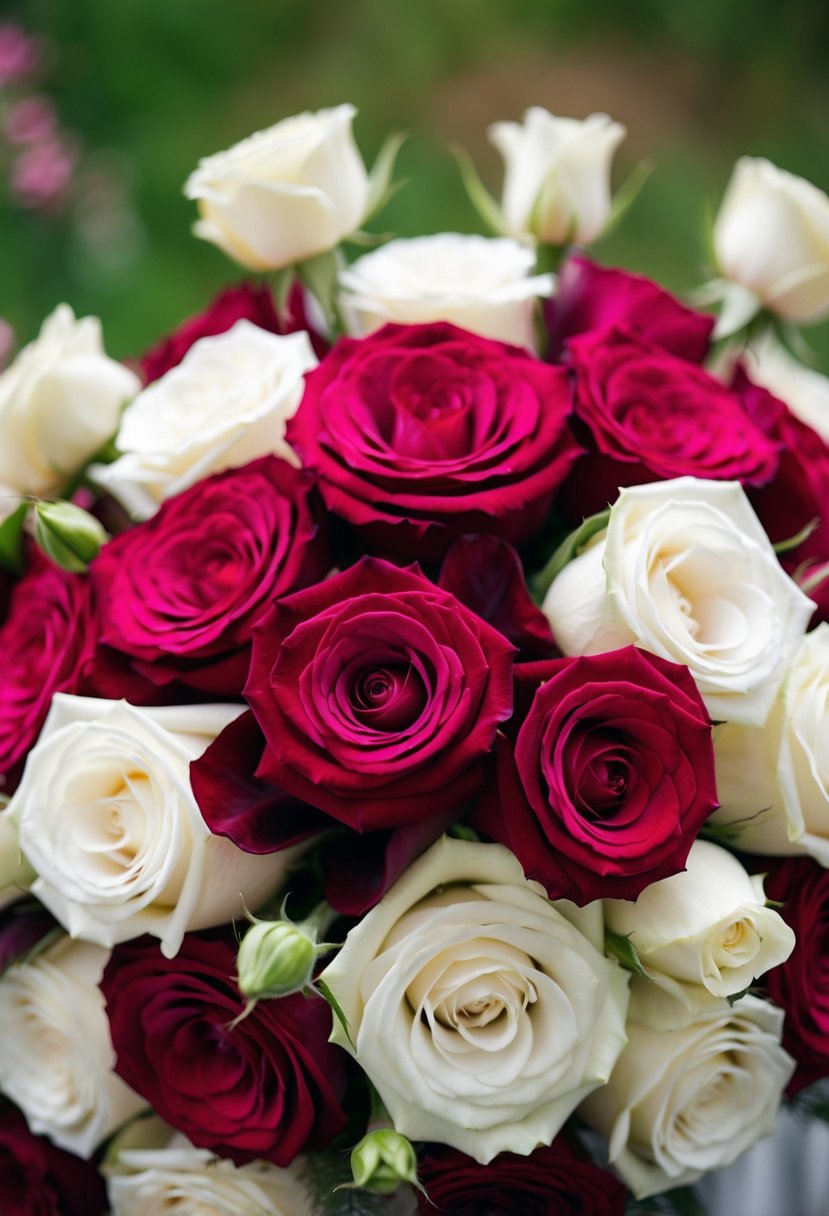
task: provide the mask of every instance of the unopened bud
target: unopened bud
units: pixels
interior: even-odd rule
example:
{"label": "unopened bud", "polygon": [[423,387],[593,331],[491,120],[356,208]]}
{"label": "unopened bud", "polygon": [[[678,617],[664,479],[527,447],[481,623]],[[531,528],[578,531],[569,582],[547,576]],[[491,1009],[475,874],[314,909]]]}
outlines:
{"label": "unopened bud", "polygon": [[89,564],[97,555],[101,547],[108,539],[107,532],[96,518],[75,504],[65,501],[52,502],[38,502],[35,507],[35,527],[37,544],[50,560],[62,569],[74,573],[85,572]]}
{"label": "unopened bud", "polygon": [[278,921],[256,921],[242,938],[237,957],[238,986],[243,995],[251,999],[279,997],[301,990],[310,984],[318,951],[314,938],[300,926],[284,920]]}
{"label": "unopened bud", "polygon": [[380,1194],[392,1194],[403,1182],[417,1185],[417,1160],[413,1146],[407,1138],[389,1127],[368,1132],[351,1153],[351,1168],[355,1186]]}

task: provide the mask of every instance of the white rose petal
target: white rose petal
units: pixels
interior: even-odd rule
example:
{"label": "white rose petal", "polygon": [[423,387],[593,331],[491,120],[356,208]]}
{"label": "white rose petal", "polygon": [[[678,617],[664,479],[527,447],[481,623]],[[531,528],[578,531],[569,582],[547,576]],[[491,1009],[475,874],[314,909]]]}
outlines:
{"label": "white rose petal", "polygon": [[663,658],[688,667],[713,719],[760,725],[768,715],[790,659],[806,628],[814,606],[783,570],[739,483],[707,481],[687,477],[622,490],[612,509],[607,530],[561,572],[550,587],[543,606],[558,643],[565,654],[594,654],[633,643]]}
{"label": "white rose petal", "polygon": [[214,243],[242,265],[257,272],[282,268],[329,250],[360,226],[369,202],[369,179],[353,139],[352,124],[356,110],[349,104],[294,116],[252,135],[226,151],[203,159],[184,187],[187,198],[197,200],[201,218],[194,228],[195,234]]}
{"label": "white rose petal", "polygon": [[241,319],[226,333],[201,339],[190,348],[181,363],[144,389],[125,411],[115,443],[123,455],[109,466],[93,466],[92,473],[98,483],[118,498],[135,517],[148,518],[164,501],[209,475],[271,453],[298,465],[298,459],[284,439],[286,421],[294,414],[303,393],[304,374],[317,364],[306,332],[279,337]]}
{"label": "white rose petal", "polygon": [[516,858],[503,847],[443,839],[418,860],[348,935],[343,949],[322,975],[344,1010],[356,1050],[336,1022],[332,1038],[353,1054],[378,1091],[398,1131],[413,1139],[438,1140],[485,1162],[503,1150],[527,1154],[538,1145],[549,1143],[582,1097],[608,1078],[624,1041],[623,1026],[627,1000],[627,976],[547,900],[540,885],[527,881]]}
{"label": "white rose petal", "polygon": [[780,169],[765,159],[744,157],[737,162],[714,224],[713,237],[716,260],[723,278],[754,294],[758,308],[762,305],[786,319],[800,323],[815,322],[829,311],[829,197],[810,182]]}
{"label": "white rose petal", "polygon": [[63,303],[44,321],[39,337],[23,349],[0,377],[0,485],[4,494],[0,502],[0,520],[12,512],[20,496],[53,497],[63,491],[70,480],[116,431],[123,406],[141,389],[137,375],[104,353],[100,322],[94,317],[76,319],[71,308]]}
{"label": "white rose petal", "polygon": [[225,838],[210,834],[190,787],[189,765],[242,709],[237,705],[202,705],[143,708],[120,702],[56,694],[39,739],[29,758],[8,812],[17,821],[21,848],[38,875],[30,889],[73,936],[108,946],[148,933],[159,938],[165,957],[176,955],[185,931],[222,924],[241,912],[243,899],[252,910],[277,888],[295,854],[295,849],[264,857],[243,852]]}
{"label": "white rose petal", "polygon": [[699,839],[691,847],[684,871],[650,884],[634,901],[604,900],[606,925],[630,940],[649,975],[659,985],[665,979],[704,986],[713,996],[724,997],[740,993],[762,974],[786,960],[794,949],[795,935],[777,912],[766,906],[761,875],[749,875],[737,859],[725,849]]}
{"label": "white rose petal", "polygon": [[147,1104],[114,1073],[115,1056],[111,1043],[103,997],[98,986],[109,952],[98,946],[62,938],[29,962],[13,965],[0,978],[0,1088],[23,1110],[32,1132],[49,1136],[59,1146],[86,1158],[120,1126]]}
{"label": "white rose petal", "polygon": [[748,348],[745,354],[752,380],[768,389],[772,394],[784,401],[796,416],[829,443],[829,377],[798,362],[772,336],[768,335]]}
{"label": "white rose petal", "polygon": [[549,244],[590,243],[601,234],[610,214],[610,166],[614,152],[625,135],[625,128],[604,114],[594,114],[583,120],[556,117],[540,107],[532,107],[525,114],[523,124],[500,122],[489,128],[490,138],[505,159],[502,211],[509,231],[516,237],[531,236]]}
{"label": "white rose petal", "polygon": [[551,295],[554,281],[552,275],[532,275],[535,259],[533,252],[513,240],[447,233],[393,241],[362,257],[340,274],[341,304],[348,333],[361,337],[389,322],[413,324],[445,320],[477,334],[530,349],[535,347],[534,316],[537,297]]}

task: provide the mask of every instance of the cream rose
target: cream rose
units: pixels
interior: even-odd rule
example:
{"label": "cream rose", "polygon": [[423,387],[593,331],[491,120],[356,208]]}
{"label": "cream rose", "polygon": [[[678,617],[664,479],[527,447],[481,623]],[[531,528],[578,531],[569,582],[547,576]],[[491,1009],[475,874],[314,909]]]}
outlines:
{"label": "cream rose", "polygon": [[766,720],[789,661],[808,624],[814,606],[782,569],[765,533],[739,484],[684,478],[623,489],[611,512],[608,527],[553,580],[543,606],[561,650],[568,655],[594,654],[632,644],[689,668],[713,719],[760,725]]}
{"label": "cream rose", "polygon": [[532,275],[535,259],[533,252],[511,239],[449,233],[394,241],[362,257],[340,274],[341,304],[348,333],[361,337],[389,322],[412,324],[443,320],[480,335],[524,347],[535,349],[534,319],[537,297],[551,295],[554,281],[552,275]]}
{"label": "cream rose", "polygon": [[95,945],[62,937],[28,962],[13,965],[0,976],[0,1088],[22,1109],[33,1132],[49,1136],[58,1145],[87,1159],[106,1138],[147,1104],[114,1073],[115,1060],[105,1008],[98,986],[109,952]]}
{"label": "cream rose", "polygon": [[722,805],[712,818],[713,823],[732,829],[736,846],[748,852],[773,855],[810,854],[823,866],[829,866],[829,625],[823,623],[802,638],[773,709],[762,729],[728,723],[715,728],[714,737],[718,795]]}
{"label": "cream rose", "polygon": [[242,709],[237,705],[198,705],[140,708],[121,701],[107,701],[58,694],[8,809],[18,825],[21,850],[38,875],[30,889],[73,936],[108,946],[147,933],[159,938],[164,956],[174,957],[186,931],[222,924],[241,912],[243,899],[252,910],[277,888],[294,853],[290,850],[275,857],[246,854],[226,839],[212,835],[203,820],[190,786],[189,765]]}
{"label": "cream rose", "polygon": [[356,111],[350,104],[333,108],[294,116],[250,136],[228,150],[203,159],[184,187],[185,196],[197,201],[201,218],[194,227],[195,234],[217,245],[232,258],[251,271],[266,271],[288,266],[331,249],[360,226],[369,204],[369,178],[353,139],[352,124]]}
{"label": "cream rose", "polygon": [[499,122],[489,128],[489,137],[506,161],[501,207],[507,228],[516,237],[532,236],[543,242],[558,245],[574,242],[584,244],[595,240],[601,233],[609,217],[611,205],[610,170],[613,154],[626,133],[624,127],[603,114],[594,114],[583,120],[556,117],[541,107],[531,107],[525,114],[523,123]]}
{"label": "cream rose", "polygon": [[273,452],[296,465],[298,460],[284,439],[285,425],[296,409],[302,396],[304,374],[317,364],[306,332],[279,337],[243,320],[224,333],[195,342],[179,365],[141,391],[125,412],[115,442],[123,455],[109,466],[94,466],[92,473],[98,483],[118,498],[135,517],[148,518],[165,501],[208,475]]}
{"label": "cream rose", "polygon": [[742,992],[758,977],[787,959],[795,945],[794,933],[777,912],[766,906],[761,875],[750,875],[729,851],[699,839],[692,846],[683,871],[651,884],[634,901],[608,900],[603,903],[607,927],[629,939],[652,980],[680,997],[675,983],[701,985],[714,996],[727,997]]}
{"label": "cream rose", "polygon": [[767,1002],[747,995],[733,1006],[712,996],[707,1007],[693,1015],[665,992],[646,981],[634,980],[627,1027],[629,1039],[608,1084],[588,1098],[579,1111],[590,1125],[609,1138],[609,1159],[638,1199],[688,1184],[729,1163],[774,1129],[782,1095],[795,1063],[780,1045],[784,1012]]}
{"label": "cream rose", "polygon": [[761,340],[749,347],[745,354],[752,380],[768,389],[771,393],[785,402],[793,413],[803,422],[821,435],[825,442],[829,443],[829,377],[800,363],[789,354],[782,345],[769,335],[765,335]]}
{"label": "cream rose", "polygon": [[322,976],[337,998],[348,1022],[353,1046],[336,1020],[332,1038],[353,1054],[378,1091],[398,1131],[412,1139],[435,1140],[459,1148],[483,1164],[505,1149],[526,1155],[539,1144],[548,1144],[581,1099],[608,1078],[623,1044],[628,976],[601,954],[601,925],[598,910],[591,941],[546,898],[540,885],[526,880],[517,859],[503,847],[443,839],[424,854],[348,935],[344,947]]}
{"label": "cream rose", "polygon": [[725,280],[752,294],[756,301],[755,312],[762,306],[786,319],[798,323],[816,322],[829,311],[829,197],[815,186],[761,158],[743,157],[737,162],[714,224],[713,239],[717,265]]}
{"label": "cream rose", "polygon": [[71,308],[63,303],[44,321],[39,337],[23,349],[0,377],[0,520],[12,512],[22,496],[55,497],[116,431],[123,406],[141,389],[136,375],[104,353],[100,322],[94,317],[76,319]]}

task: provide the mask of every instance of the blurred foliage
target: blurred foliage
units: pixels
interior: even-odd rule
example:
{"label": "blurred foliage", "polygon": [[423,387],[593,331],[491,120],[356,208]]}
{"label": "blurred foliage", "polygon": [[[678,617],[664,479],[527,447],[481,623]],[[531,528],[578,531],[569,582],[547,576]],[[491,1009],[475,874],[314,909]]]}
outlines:
{"label": "blurred foliage", "polygon": [[[596,250],[602,260],[640,269],[682,292],[707,278],[704,227],[738,154],[763,155],[829,189],[829,7],[820,0],[698,0],[691,6],[668,0],[634,0],[621,7],[608,0],[429,0],[114,0],[0,0],[0,21],[16,20],[47,42],[47,61],[41,84],[102,180],[118,182],[123,198],[114,217],[99,200],[47,220],[0,197],[0,310],[25,342],[35,333],[43,316],[61,299],[103,318],[108,348],[120,357],[139,352],[241,273],[221,253],[188,235],[194,215],[180,188],[197,160],[288,114],[350,100],[358,106],[357,139],[369,164],[389,129],[407,129],[412,136],[400,156],[399,173],[411,180],[374,226],[404,234],[478,228],[476,217],[464,195],[450,145],[464,145],[496,192],[500,176],[499,160],[485,138],[490,121],[519,117],[531,103],[577,117],[602,109],[627,124],[629,135],[617,159],[618,181],[646,156],[657,168],[620,230]],[[825,325],[808,336],[820,350],[828,347]]]}

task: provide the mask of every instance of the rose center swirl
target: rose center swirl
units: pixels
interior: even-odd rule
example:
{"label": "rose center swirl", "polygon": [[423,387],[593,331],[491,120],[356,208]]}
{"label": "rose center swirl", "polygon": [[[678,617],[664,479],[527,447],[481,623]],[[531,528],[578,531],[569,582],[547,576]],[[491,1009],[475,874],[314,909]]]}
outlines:
{"label": "rose center swirl", "polygon": [[356,673],[349,694],[349,702],[352,713],[358,721],[375,729],[386,731],[395,731],[405,728],[415,721],[422,711],[427,701],[427,691],[420,676],[411,663],[374,665]]}

